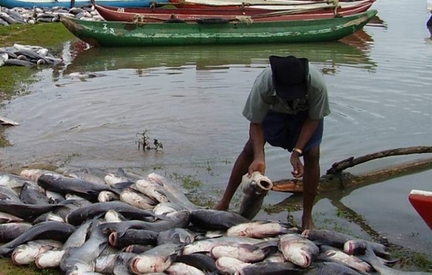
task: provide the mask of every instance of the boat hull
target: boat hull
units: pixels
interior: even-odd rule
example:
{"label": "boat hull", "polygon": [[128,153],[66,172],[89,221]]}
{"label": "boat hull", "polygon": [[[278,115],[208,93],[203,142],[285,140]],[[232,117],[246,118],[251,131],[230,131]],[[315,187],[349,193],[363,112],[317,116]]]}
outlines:
{"label": "boat hull", "polygon": [[124,22],[84,21],[63,17],[61,21],[69,31],[82,40],[94,46],[115,47],[158,46],[212,45],[229,44],[289,43],[299,43],[329,41],[334,41],[350,35],[361,29],[378,13],[374,9],[366,12],[350,16],[328,19],[292,21],[262,22],[245,22],[222,20],[198,20],[192,23],[140,23]]}
{"label": "boat hull", "polygon": [[417,190],[413,189],[410,193],[408,197],[410,202],[414,208],[429,227],[432,231],[432,192],[427,191]]}
{"label": "boat hull", "polygon": [[[88,6],[92,5],[91,0],[43,0],[34,0],[30,1],[16,0],[0,0],[0,6],[8,8],[22,7],[23,8],[33,8],[35,7],[42,8],[65,7],[63,8],[79,7]],[[99,4],[116,7],[149,7],[153,0],[98,0],[97,3]],[[160,3],[168,3],[168,0],[157,1]]]}
{"label": "boat hull", "polygon": [[[318,11],[299,13],[293,13],[289,11],[268,10],[252,8],[227,8],[215,7],[214,9],[192,8],[178,8],[174,9],[162,8],[119,8],[95,4],[95,8],[104,19],[108,21],[119,21],[132,22],[138,20],[142,22],[157,22],[163,20],[167,20],[171,18],[175,18],[186,21],[193,21],[202,18],[217,18],[234,19],[238,17],[250,16],[250,19],[257,22],[264,21],[306,20],[331,18],[335,17],[334,11],[327,9]],[[342,9],[337,11],[339,16],[347,16],[367,11],[374,2],[370,1],[351,9]]]}

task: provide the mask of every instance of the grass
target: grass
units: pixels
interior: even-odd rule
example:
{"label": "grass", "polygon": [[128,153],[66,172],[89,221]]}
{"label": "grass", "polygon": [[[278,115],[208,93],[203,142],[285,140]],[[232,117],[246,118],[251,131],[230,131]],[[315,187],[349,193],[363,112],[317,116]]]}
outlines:
{"label": "grass", "polygon": [[[16,43],[19,44],[35,46],[41,46],[50,49],[52,53],[56,54],[61,50],[63,42],[74,39],[74,36],[60,23],[50,23],[48,24],[37,24],[33,25],[27,24],[16,24],[8,26],[0,26],[0,43],[1,47],[7,47],[12,46]],[[0,100],[10,99],[12,96],[16,95],[25,90],[25,86],[35,80],[33,76],[37,71],[37,69],[25,67],[9,66],[0,67],[0,75],[2,75],[2,80],[0,83]]]}

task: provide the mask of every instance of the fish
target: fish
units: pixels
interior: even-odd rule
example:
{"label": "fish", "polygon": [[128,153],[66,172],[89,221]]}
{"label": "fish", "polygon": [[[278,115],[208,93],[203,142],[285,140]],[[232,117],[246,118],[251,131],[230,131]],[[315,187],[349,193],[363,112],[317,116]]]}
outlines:
{"label": "fish", "polygon": [[55,268],[59,267],[61,260],[65,254],[65,250],[49,250],[41,253],[37,255],[34,261],[35,264],[37,268],[42,269],[51,268]]}
{"label": "fish", "polygon": [[346,234],[330,230],[320,229],[307,229],[302,232],[302,236],[303,236],[317,243],[332,246],[336,248],[343,249],[347,254],[351,254],[349,246],[351,242],[345,245],[348,241],[354,240],[358,240],[360,245],[365,241],[372,246],[375,252],[384,257],[388,257],[388,248],[383,244],[378,243],[360,239],[354,237]]}
{"label": "fish", "polygon": [[304,237],[299,234],[285,234],[280,237],[279,250],[282,252],[285,259],[301,267],[306,268],[310,266],[319,253],[319,249],[317,245],[308,239]]}
{"label": "fish", "polygon": [[177,244],[167,243],[168,244],[163,244],[135,256],[131,259],[129,265],[131,270],[133,274],[138,274],[156,272],[164,272],[174,261],[177,255],[181,253],[182,246]]}
{"label": "fish", "polygon": [[50,202],[49,198],[45,194],[44,190],[37,185],[29,181],[28,181],[23,184],[23,185],[21,190],[19,194],[19,197],[21,201],[27,204],[49,204]]}
{"label": "fish", "polygon": [[215,262],[216,260],[210,256],[204,253],[191,253],[193,254],[185,255],[178,255],[175,260],[175,262],[184,263],[190,266],[194,266],[198,269],[211,274],[219,273],[219,269],[216,266]]}
{"label": "fish", "polygon": [[1,212],[0,213],[0,224],[16,222],[21,222],[25,221],[23,219],[13,215],[7,213]]}
{"label": "fish", "polygon": [[277,236],[281,234],[286,234],[290,232],[293,233],[299,233],[298,228],[286,223],[267,221],[254,221],[247,223],[242,223],[231,227],[227,230],[226,235],[229,236],[242,236],[256,238],[261,238],[272,237]]}
{"label": "fish", "polygon": [[96,259],[95,264],[95,271],[105,274],[112,274],[119,275],[123,274],[127,275],[131,273],[129,272],[128,265],[129,261],[137,254],[133,253],[123,252],[118,252],[120,253],[110,254],[105,256],[101,256]]}
{"label": "fish", "polygon": [[376,243],[372,242],[368,243],[367,241],[359,239],[352,239],[354,240],[349,240],[344,244],[343,249],[344,252],[350,255],[357,254],[364,254],[367,245],[369,245],[373,248],[374,252],[375,253],[381,257],[387,258],[391,255],[390,254],[388,250],[388,247],[383,244]]}
{"label": "fish", "polygon": [[158,233],[157,238],[157,245],[168,243],[184,244],[188,244],[191,243],[197,239],[198,236],[199,235],[187,229],[183,228],[170,228],[172,229],[165,230]]}
{"label": "fish", "polygon": [[64,201],[57,204],[27,204],[20,202],[0,200],[0,211],[19,217],[27,221],[29,221],[47,212],[52,211],[65,205],[71,203],[70,201]]}
{"label": "fish", "polygon": [[115,190],[107,185],[98,184],[80,179],[63,176],[59,174],[45,173],[37,178],[37,184],[46,190],[50,190],[62,194],[75,194],[92,201],[97,201],[97,197],[100,191],[110,191],[119,194],[119,190]]}
{"label": "fish", "polygon": [[227,230],[233,226],[238,225],[242,223],[246,223],[250,222],[250,220],[234,212],[225,211],[209,209],[198,209],[191,211],[190,218],[190,222],[197,227],[209,230]]}
{"label": "fish", "polygon": [[211,238],[198,240],[192,243],[188,244],[184,246],[182,251],[182,255],[186,255],[196,253],[210,253],[211,249],[218,244],[228,242],[232,242],[250,244],[256,244],[261,242],[264,240],[259,239],[244,237],[232,237],[222,236],[224,237]]}
{"label": "fish", "polygon": [[157,245],[157,238],[159,233],[155,231],[142,229],[135,229],[131,228],[121,232],[111,232],[108,238],[110,245],[118,248],[122,248],[133,244],[150,245]]}
{"label": "fish", "polygon": [[105,214],[109,210],[114,210],[117,212],[130,219],[137,219],[156,218],[161,217],[156,215],[151,211],[143,210],[120,201],[112,201],[110,202],[94,203],[80,208],[75,210],[68,214],[66,219],[68,223],[74,225],[78,225],[87,220],[99,215]]}
{"label": "fish", "polygon": [[8,222],[10,223],[0,224],[0,242],[2,243],[6,243],[12,241],[20,236],[34,226],[30,223],[24,222]]}
{"label": "fish", "polygon": [[242,181],[240,187],[243,192],[243,199],[240,207],[239,214],[244,217],[250,220],[253,219],[260,210],[263,203],[264,199],[268,192],[272,189],[273,185],[272,181],[267,177],[263,175],[259,172],[254,172],[250,175],[246,174],[242,177]]}
{"label": "fish", "polygon": [[365,244],[366,247],[364,256],[361,258],[363,259],[367,262],[376,270],[378,274],[383,275],[431,275],[432,273],[417,271],[419,272],[412,271],[414,272],[408,271],[403,271],[391,268],[382,263],[377,254],[375,254],[373,246],[370,244]]}
{"label": "fish", "polygon": [[365,272],[363,273],[371,272],[373,271],[371,266],[370,265],[359,258],[355,256],[346,254],[344,252],[330,246],[325,245],[321,245],[320,248],[320,252],[321,252],[318,257],[318,259],[325,261],[332,261],[340,263],[352,268],[360,272]]}
{"label": "fish", "polygon": [[24,244],[18,245],[13,251],[11,255],[12,261],[17,265],[26,265],[30,264],[34,262],[36,257],[41,253],[55,248],[59,248],[63,246],[63,243],[55,240],[45,239],[30,241]]}
{"label": "fish", "polygon": [[350,275],[358,275],[362,274],[347,266],[339,263],[333,262],[315,262],[307,271],[302,274],[307,275],[333,275],[337,274]]}
{"label": "fish", "polygon": [[238,275],[257,275],[266,274],[270,275],[287,274],[293,275],[298,274],[303,274],[304,270],[297,267],[293,264],[289,262],[273,263],[260,262],[244,266],[238,273]]}
{"label": "fish", "polygon": [[193,266],[188,265],[184,263],[177,262],[173,262],[165,271],[166,273],[176,275],[204,275],[206,274],[202,271]]}
{"label": "fish", "polygon": [[153,211],[156,215],[161,215],[176,212],[182,210],[186,209],[185,208],[177,204],[168,202],[162,202],[154,206]]}
{"label": "fish", "polygon": [[28,178],[27,178],[13,174],[7,173],[0,173],[0,186],[5,187],[7,187],[14,190],[15,189],[21,189],[24,183],[28,181]]}
{"label": "fish", "polygon": [[63,242],[75,231],[75,227],[69,224],[64,223],[55,221],[45,221],[47,222],[42,222],[35,225],[30,228],[16,238],[7,243],[0,246],[0,256],[4,256],[8,255],[19,245],[25,243],[29,241],[40,239],[47,239],[47,238]]}
{"label": "fish", "polygon": [[239,260],[235,258],[229,257],[221,257],[216,260],[215,264],[219,271],[229,274],[241,274],[241,270],[253,264],[249,263],[246,263]]}
{"label": "fish", "polygon": [[97,200],[99,201],[97,202],[105,202],[117,200],[120,200],[120,196],[117,194],[110,191],[102,191],[100,192],[99,192]]}
{"label": "fish", "polygon": [[120,200],[138,208],[150,210],[153,209],[157,202],[143,194],[139,192],[135,191],[131,188],[127,188],[123,190],[122,190],[120,194]]}
{"label": "fish", "polygon": [[158,184],[165,190],[165,194],[168,198],[170,202],[178,204],[189,210],[192,210],[200,208],[199,207],[192,203],[186,196],[178,186],[177,186],[173,183],[168,181],[167,179],[162,176],[155,173],[151,173],[147,175],[147,180]]}
{"label": "fish", "polygon": [[166,202],[170,202],[170,201],[165,193],[163,189],[163,187],[156,183],[148,181],[149,180],[144,179],[140,179],[136,181],[134,186],[135,186],[137,190],[141,192],[143,194],[151,198],[155,201],[159,203]]}
{"label": "fish", "polygon": [[232,242],[221,243],[217,244],[211,248],[210,253],[212,257],[216,258],[224,257],[228,257],[235,258],[243,262],[252,263],[261,261],[269,255],[277,250],[277,244],[274,246],[266,246],[260,247],[257,243],[256,245],[252,244],[248,244]]}
{"label": "fish", "polygon": [[105,224],[106,229],[111,231],[111,232],[115,231],[119,232],[124,231],[130,228],[139,229],[144,229],[159,232],[167,230],[171,228],[179,228],[186,227],[189,223],[189,213],[186,209],[182,211],[179,211],[170,215],[171,216],[165,216],[163,220],[157,220],[153,222],[144,221],[138,220],[129,220],[120,222],[108,223]]}
{"label": "fish", "polygon": [[70,253],[65,253],[60,263],[60,269],[67,274],[71,275],[74,274],[82,274],[88,272],[94,272],[95,260],[108,245],[108,239],[106,234],[103,229],[104,229],[98,221],[94,220],[91,226],[90,230],[90,234],[87,240],[79,247],[69,249]]}

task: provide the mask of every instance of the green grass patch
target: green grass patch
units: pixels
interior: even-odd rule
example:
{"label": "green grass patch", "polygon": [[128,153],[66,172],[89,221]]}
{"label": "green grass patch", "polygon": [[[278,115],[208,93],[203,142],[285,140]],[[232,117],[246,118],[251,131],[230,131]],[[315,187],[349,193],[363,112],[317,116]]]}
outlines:
{"label": "green grass patch", "polygon": [[[65,41],[76,39],[61,23],[48,23],[46,24],[16,24],[8,26],[0,26],[0,43],[1,47],[13,46],[15,43],[24,45],[41,46],[49,49],[55,55],[61,51],[62,45]],[[4,66],[0,68],[0,75],[2,76],[2,80],[0,83],[0,100],[10,99],[11,97],[20,93],[24,89],[26,85],[34,81],[33,76],[38,70],[34,68],[15,66]]]}

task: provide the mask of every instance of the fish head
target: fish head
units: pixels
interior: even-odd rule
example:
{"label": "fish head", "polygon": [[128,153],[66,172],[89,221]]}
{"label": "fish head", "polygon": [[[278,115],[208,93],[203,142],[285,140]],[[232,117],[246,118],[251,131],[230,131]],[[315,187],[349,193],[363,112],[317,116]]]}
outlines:
{"label": "fish head", "polygon": [[65,252],[64,250],[60,250],[56,251],[54,250],[50,250],[40,254],[36,257],[34,262],[37,267],[41,269],[51,267],[58,267],[63,256]]}
{"label": "fish head", "polygon": [[130,270],[135,274],[149,273],[156,272],[162,272],[171,264],[169,263],[167,264],[162,258],[158,257],[149,256],[143,255],[139,255],[132,258],[129,264],[130,266]]}

